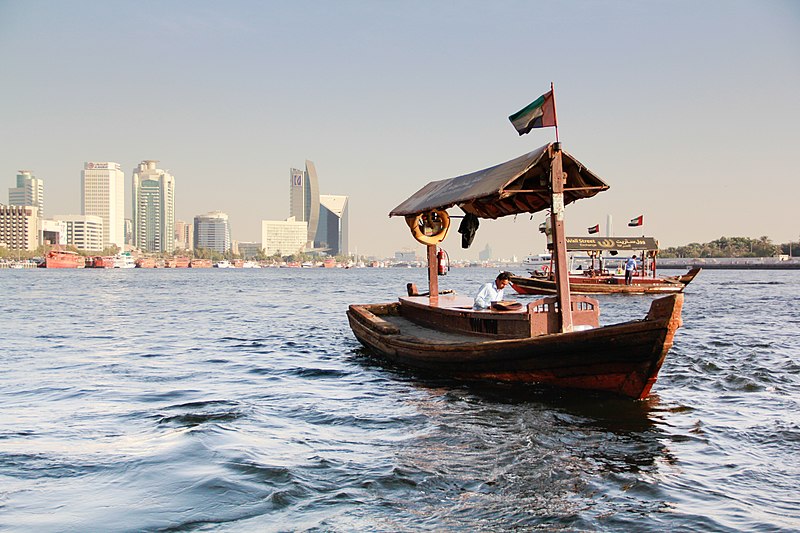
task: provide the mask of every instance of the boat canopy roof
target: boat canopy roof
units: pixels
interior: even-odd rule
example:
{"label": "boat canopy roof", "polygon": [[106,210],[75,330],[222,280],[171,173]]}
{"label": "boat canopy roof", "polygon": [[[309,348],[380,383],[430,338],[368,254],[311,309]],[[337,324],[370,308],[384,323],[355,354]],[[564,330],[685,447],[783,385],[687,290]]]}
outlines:
{"label": "boat canopy roof", "polygon": [[[500,217],[522,213],[536,213],[550,208],[549,175],[551,161],[550,154],[552,142],[533,151],[496,166],[461,176],[429,183],[390,212],[389,216],[402,216],[415,215],[437,209],[445,209],[457,205],[465,212],[481,218],[495,219]],[[562,151],[562,167],[567,176],[564,192],[565,205],[584,198],[589,198],[610,187],[606,183],[567,152]]]}

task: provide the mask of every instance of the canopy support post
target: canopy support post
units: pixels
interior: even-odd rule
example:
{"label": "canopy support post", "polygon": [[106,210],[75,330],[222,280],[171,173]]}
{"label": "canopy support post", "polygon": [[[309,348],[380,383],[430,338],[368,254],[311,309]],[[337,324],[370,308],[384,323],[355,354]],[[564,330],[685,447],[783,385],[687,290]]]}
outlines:
{"label": "canopy support post", "polygon": [[560,315],[561,333],[573,332],[572,313],[569,280],[568,262],[564,229],[564,185],[565,179],[562,164],[562,154],[559,143],[554,143],[551,148],[551,215],[553,243],[553,255],[555,259],[555,278]]}
{"label": "canopy support post", "polygon": [[429,282],[429,301],[430,305],[438,305],[438,297],[439,293],[438,282],[438,271],[437,269],[438,265],[436,253],[438,246],[429,244],[427,248],[428,282]]}

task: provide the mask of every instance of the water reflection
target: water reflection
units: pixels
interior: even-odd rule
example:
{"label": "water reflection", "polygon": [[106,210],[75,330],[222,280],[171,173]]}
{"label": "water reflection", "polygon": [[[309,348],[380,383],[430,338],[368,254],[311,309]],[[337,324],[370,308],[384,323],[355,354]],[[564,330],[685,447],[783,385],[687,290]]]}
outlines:
{"label": "water reflection", "polygon": [[397,449],[393,474],[413,483],[414,490],[395,493],[391,502],[397,526],[419,523],[432,527],[456,527],[463,519],[486,527],[547,525],[595,529],[610,524],[634,524],[639,515],[671,507],[668,496],[657,487],[657,481],[675,462],[660,426],[657,401],[635,402],[621,398],[518,385],[465,384],[446,380],[420,379],[401,370],[392,370],[395,378],[412,383],[425,394],[406,400],[423,416],[425,430]]}

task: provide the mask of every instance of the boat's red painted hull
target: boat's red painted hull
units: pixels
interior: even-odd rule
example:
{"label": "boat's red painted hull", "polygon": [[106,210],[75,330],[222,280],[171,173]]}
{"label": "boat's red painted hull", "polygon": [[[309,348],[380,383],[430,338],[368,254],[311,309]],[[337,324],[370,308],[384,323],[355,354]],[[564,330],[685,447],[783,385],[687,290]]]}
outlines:
{"label": "boat's red painted hull", "polygon": [[414,336],[413,331],[420,328],[409,328],[405,332],[401,319],[391,319],[392,313],[397,313],[397,303],[372,306],[350,306],[348,316],[351,327],[357,339],[372,352],[386,359],[410,367],[460,379],[549,384],[559,387],[610,392],[638,399],[648,396],[679,326],[683,295],[677,294],[653,301],[647,319],[576,332],[552,334],[520,339],[486,340],[476,336],[473,340],[445,341]]}
{"label": "boat's red painted hull", "polygon": [[[577,294],[672,294],[683,292],[685,288],[694,278],[701,269],[696,268],[684,275],[671,278],[657,278],[637,277],[633,279],[631,285],[626,285],[623,278],[611,276],[596,277],[576,276],[570,276],[570,293]],[[515,291],[520,294],[556,294],[556,284],[554,280],[543,277],[532,277],[512,276],[510,282]]]}
{"label": "boat's red painted hull", "polygon": [[40,266],[47,268],[83,268],[85,265],[85,258],[78,254],[70,252],[50,251],[47,255],[44,262]]}

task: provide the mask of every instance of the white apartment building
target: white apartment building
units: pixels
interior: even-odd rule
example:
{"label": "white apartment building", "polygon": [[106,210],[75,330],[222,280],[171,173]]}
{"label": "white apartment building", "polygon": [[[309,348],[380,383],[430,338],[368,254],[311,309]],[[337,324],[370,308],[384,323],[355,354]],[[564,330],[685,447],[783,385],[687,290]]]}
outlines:
{"label": "white apartment building", "polygon": [[174,232],[175,228],[175,178],[166,171],[156,168],[158,160],[143,160],[133,172],[132,209],[134,245],[142,251],[153,252],[173,252],[175,248]]}
{"label": "white apartment building", "polygon": [[46,245],[63,246],[67,244],[66,238],[67,234],[67,230],[66,223],[61,221],[50,219],[40,219],[40,225],[39,230],[41,238],[40,239],[40,244]]}
{"label": "white apartment building", "polygon": [[122,250],[125,244],[124,193],[124,173],[118,163],[112,162],[85,162],[81,175],[81,214],[88,216],[99,216],[102,220],[103,228],[102,245],[99,250],[114,244]]}
{"label": "white apartment building", "polygon": [[103,220],[101,217],[93,215],[57,215],[52,218],[66,225],[66,244],[75,246],[78,249],[84,251],[101,251],[105,248],[104,241]]}
{"label": "white apartment building", "polygon": [[0,205],[0,245],[10,249],[34,251],[39,244],[38,217],[38,208],[28,205],[23,206],[19,205]]}
{"label": "white apartment building", "polygon": [[43,181],[33,176],[31,170],[19,170],[16,179],[16,187],[9,189],[9,205],[22,206],[33,206],[37,208],[39,217],[44,217],[44,202]]}
{"label": "white apartment building", "polygon": [[271,256],[277,254],[284,256],[293,254],[304,251],[308,236],[308,223],[303,221],[296,221],[295,217],[290,217],[283,221],[274,221],[262,220],[262,245],[266,256]]}

